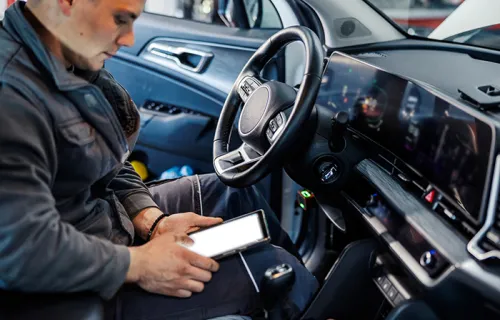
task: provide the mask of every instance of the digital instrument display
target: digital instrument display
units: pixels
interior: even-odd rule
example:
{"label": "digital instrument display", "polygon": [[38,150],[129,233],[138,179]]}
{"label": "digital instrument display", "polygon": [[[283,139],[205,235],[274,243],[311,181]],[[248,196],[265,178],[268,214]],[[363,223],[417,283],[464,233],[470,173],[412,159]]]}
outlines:
{"label": "digital instrument display", "polygon": [[230,220],[218,225],[192,233],[188,236],[194,241],[194,245],[186,248],[201,255],[215,259],[237,253],[259,243],[268,241],[270,238],[265,220],[264,212],[261,210]]}
{"label": "digital instrument display", "polygon": [[344,111],[348,113],[350,127],[390,151],[435,185],[475,219],[479,218],[480,206],[485,185],[493,132],[490,126],[414,83],[361,62],[343,54],[333,53],[324,74],[316,104],[331,108],[335,112]]}

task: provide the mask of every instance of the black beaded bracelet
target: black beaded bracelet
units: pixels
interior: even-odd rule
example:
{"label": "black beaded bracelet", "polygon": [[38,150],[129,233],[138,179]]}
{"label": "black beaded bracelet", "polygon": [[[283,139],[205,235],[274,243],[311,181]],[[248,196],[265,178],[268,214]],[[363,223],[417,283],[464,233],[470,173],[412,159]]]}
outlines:
{"label": "black beaded bracelet", "polygon": [[147,237],[146,241],[148,242],[150,239],[157,225],[163,218],[168,216],[168,214],[164,213],[158,217],[157,218],[154,222],[149,231]]}

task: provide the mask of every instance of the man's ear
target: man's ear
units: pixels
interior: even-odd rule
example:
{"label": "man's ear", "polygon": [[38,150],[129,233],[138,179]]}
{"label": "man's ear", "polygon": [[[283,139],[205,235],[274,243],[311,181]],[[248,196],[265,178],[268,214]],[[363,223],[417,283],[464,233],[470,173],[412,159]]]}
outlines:
{"label": "man's ear", "polygon": [[61,11],[65,16],[70,16],[72,7],[73,7],[73,0],[58,0],[58,4]]}

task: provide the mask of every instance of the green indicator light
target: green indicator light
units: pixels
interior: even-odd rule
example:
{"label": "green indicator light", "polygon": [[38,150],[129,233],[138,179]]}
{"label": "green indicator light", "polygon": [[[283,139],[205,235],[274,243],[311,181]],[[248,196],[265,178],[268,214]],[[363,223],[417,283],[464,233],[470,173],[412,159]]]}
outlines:
{"label": "green indicator light", "polygon": [[302,203],[300,203],[300,207],[303,209],[305,209],[305,205]]}
{"label": "green indicator light", "polygon": [[373,81],[374,84],[378,82],[377,81],[375,78]]}
{"label": "green indicator light", "polygon": [[302,196],[305,196],[303,197],[307,198],[311,197],[311,194],[307,191],[303,191],[301,192]]}
{"label": "green indicator light", "polygon": [[352,72],[352,68],[349,68],[348,72],[351,73]]}

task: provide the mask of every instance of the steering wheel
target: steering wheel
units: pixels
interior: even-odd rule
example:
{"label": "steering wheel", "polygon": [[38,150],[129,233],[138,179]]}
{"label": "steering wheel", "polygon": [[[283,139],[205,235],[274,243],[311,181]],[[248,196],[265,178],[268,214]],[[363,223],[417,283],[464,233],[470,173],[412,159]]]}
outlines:
{"label": "steering wheel", "polygon": [[[279,31],[266,41],[254,54],[243,68],[225,102],[216,129],[213,148],[213,162],[215,171],[221,181],[227,185],[240,188],[249,186],[254,184],[263,178],[282,161],[285,155],[291,151],[313,109],[322,78],[324,53],[320,40],[310,29],[303,27],[291,27]],[[302,81],[298,91],[284,83],[276,81],[264,81],[259,74],[271,58],[287,45],[295,40],[304,43],[306,62]],[[239,148],[229,152],[229,143],[234,121],[239,109],[243,103],[243,108],[240,115],[238,126],[238,133],[243,143]]]}

